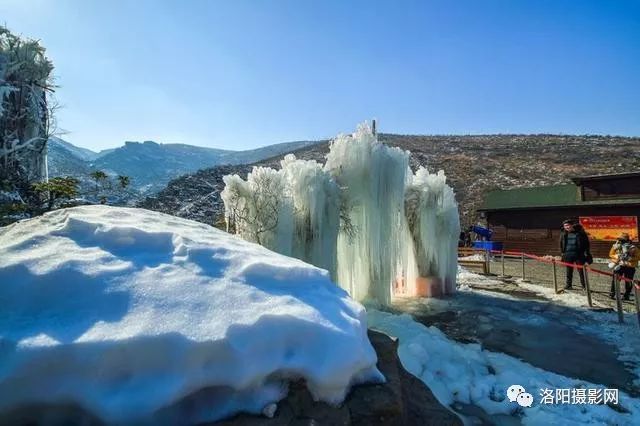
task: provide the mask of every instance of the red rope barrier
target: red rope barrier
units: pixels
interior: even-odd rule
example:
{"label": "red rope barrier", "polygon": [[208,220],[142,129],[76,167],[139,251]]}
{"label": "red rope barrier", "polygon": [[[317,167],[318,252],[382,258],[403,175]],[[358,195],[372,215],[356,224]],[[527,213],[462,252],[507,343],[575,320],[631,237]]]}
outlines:
{"label": "red rope barrier", "polygon": [[[542,257],[527,253],[514,251],[487,250],[475,248],[473,248],[473,251],[484,252],[489,252],[493,254],[500,254],[504,255],[522,257],[522,256],[545,263],[557,263],[555,264],[580,269],[584,269],[597,274],[613,277],[613,273],[592,268],[588,265],[584,265],[566,262],[559,260]],[[632,282],[635,287],[640,290],[640,280],[634,280],[623,277],[619,277],[619,280],[623,282]]]}

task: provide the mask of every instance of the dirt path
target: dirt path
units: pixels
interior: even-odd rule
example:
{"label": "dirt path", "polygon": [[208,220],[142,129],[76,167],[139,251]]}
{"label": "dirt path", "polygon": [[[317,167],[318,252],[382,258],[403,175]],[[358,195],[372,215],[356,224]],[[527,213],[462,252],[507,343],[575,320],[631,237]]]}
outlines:
{"label": "dirt path", "polygon": [[[554,288],[553,266],[547,263],[526,259],[525,268],[525,275],[526,279],[534,281],[537,285],[541,285],[550,288]],[[600,305],[615,309],[615,301],[608,298],[610,291],[611,281],[610,277],[590,272],[589,277],[590,286],[593,300]],[[515,279],[522,278],[522,262],[518,259],[506,258],[504,272],[506,276]],[[490,271],[495,274],[502,275],[502,264],[499,256],[495,256],[490,263]],[[560,290],[564,289],[565,281],[565,268],[559,265],[556,269],[556,279]],[[586,293],[581,289],[578,274],[574,272],[573,283],[573,290],[570,291],[577,294],[584,294],[586,304]],[[623,301],[622,305],[625,312],[635,312],[634,296],[632,291],[632,299],[629,301]],[[605,263],[595,263],[592,267],[607,272],[611,272]]]}
{"label": "dirt path", "polygon": [[466,292],[458,292],[455,297],[441,300],[431,299],[396,299],[394,309],[412,314],[419,321],[428,326],[434,325],[455,340],[467,343],[479,343],[487,350],[505,353],[539,368],[562,375],[623,390],[634,396],[640,396],[640,390],[632,384],[636,378],[631,369],[618,360],[618,349],[594,335],[580,332],[575,325],[585,321],[593,321],[583,310],[560,305],[515,284],[506,282],[502,284]]}

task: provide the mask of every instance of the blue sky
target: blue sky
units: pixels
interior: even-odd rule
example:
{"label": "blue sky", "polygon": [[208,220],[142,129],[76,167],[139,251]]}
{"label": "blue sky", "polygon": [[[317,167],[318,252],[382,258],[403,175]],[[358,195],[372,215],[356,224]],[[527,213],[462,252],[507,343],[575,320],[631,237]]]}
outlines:
{"label": "blue sky", "polygon": [[65,107],[59,114],[59,126],[69,132],[63,138],[95,150],[121,145],[124,140],[153,140],[234,149],[245,149],[283,141],[324,138],[353,130],[358,122],[377,117],[381,131],[410,134],[517,133],[589,133],[640,135],[640,1],[537,0],[469,1],[292,1],[121,0],[0,0],[0,21],[16,32],[42,40],[55,64],[59,87],[57,97]]}

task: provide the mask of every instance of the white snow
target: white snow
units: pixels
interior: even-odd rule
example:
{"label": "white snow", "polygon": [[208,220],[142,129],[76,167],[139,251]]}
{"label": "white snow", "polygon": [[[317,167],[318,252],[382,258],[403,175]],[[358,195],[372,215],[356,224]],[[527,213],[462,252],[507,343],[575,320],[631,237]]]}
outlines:
{"label": "white snow", "polygon": [[478,253],[472,255],[459,257],[460,260],[481,261],[485,261],[486,259],[485,255]]}
{"label": "white snow", "polygon": [[376,355],[366,336],[366,311],[330,280],[327,272],[292,258],[288,258],[205,225],[145,210],[102,206],[84,206],[54,212],[0,229],[0,413],[31,403],[59,404],[76,403],[107,422],[125,423],[178,424],[211,421],[242,411],[272,415],[275,403],[287,394],[287,379],[303,378],[315,398],[331,403],[341,403],[352,383],[384,380],[376,368]]}
{"label": "white snow", "polygon": [[485,286],[500,285],[504,283],[496,279],[492,279],[491,277],[478,274],[470,271],[458,265],[457,270],[457,284],[460,286],[469,286],[469,284],[482,284],[480,285]]}
{"label": "white snow", "polygon": [[[568,306],[579,308],[588,307],[588,302],[586,294],[582,292],[571,292],[555,293],[555,289],[523,281],[522,279],[515,279],[518,286],[535,293],[555,302]],[[594,300],[593,302],[594,306],[605,307]]]}
{"label": "white snow", "polygon": [[[603,425],[635,425],[640,414],[640,401],[620,391],[619,404],[630,412],[623,414],[605,405],[542,404],[540,394],[541,389],[604,388],[604,386],[570,378],[543,370],[503,353],[496,353],[483,350],[479,344],[463,344],[449,339],[438,328],[425,326],[416,322],[408,314],[398,315],[369,309],[368,314],[369,326],[399,339],[398,354],[403,365],[407,370],[427,384],[441,403],[448,406],[458,403],[472,404],[480,407],[491,416],[508,415],[520,417],[523,425],[573,425],[582,424]],[[533,408],[522,408],[506,399],[507,388],[513,384],[521,385],[534,396]]]}

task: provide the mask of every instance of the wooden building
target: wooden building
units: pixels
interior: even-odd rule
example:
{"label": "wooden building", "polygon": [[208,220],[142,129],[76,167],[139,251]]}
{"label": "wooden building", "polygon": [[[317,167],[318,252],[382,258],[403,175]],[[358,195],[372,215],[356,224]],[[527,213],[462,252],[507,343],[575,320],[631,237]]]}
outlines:
{"label": "wooden building", "polygon": [[579,177],[572,179],[572,183],[560,185],[492,191],[486,195],[483,205],[478,211],[493,231],[493,241],[503,241],[505,250],[518,250],[540,255],[559,255],[559,237],[563,219],[581,220],[590,236],[593,256],[606,257],[615,237],[621,232],[629,230],[636,243],[638,236],[638,216],[640,216],[640,172],[620,174]]}

